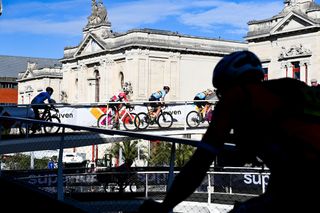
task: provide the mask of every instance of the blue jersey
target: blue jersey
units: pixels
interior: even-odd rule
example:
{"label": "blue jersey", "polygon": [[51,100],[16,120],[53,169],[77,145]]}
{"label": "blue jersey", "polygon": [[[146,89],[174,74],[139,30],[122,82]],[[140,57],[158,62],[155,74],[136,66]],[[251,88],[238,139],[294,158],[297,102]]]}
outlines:
{"label": "blue jersey", "polygon": [[166,91],[165,90],[162,90],[158,91],[152,94],[153,97],[157,100],[164,99],[164,98],[166,95]]}
{"label": "blue jersey", "polygon": [[44,103],[45,99],[46,100],[50,101],[51,100],[50,96],[51,97],[49,93],[47,92],[43,92],[39,93],[36,97],[34,97],[31,103],[34,104],[39,104]]}
{"label": "blue jersey", "polygon": [[206,95],[202,92],[198,93],[197,92],[196,97],[197,97],[201,100],[205,100],[206,99]]}

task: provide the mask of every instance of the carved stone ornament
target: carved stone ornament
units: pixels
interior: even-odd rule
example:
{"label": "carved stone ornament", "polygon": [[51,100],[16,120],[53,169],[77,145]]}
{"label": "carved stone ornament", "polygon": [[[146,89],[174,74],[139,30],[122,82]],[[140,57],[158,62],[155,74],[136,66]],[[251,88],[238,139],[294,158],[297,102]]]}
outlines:
{"label": "carved stone ornament", "polygon": [[101,0],[100,0],[97,4],[95,0],[92,0],[92,12],[90,16],[88,18],[88,22],[87,27],[100,25],[103,24],[107,24],[108,20],[107,13],[107,11],[103,4]]}
{"label": "carved stone ornament", "polygon": [[110,30],[107,30],[103,31],[103,32],[101,36],[103,39],[108,39],[106,38],[112,37],[112,32],[108,31]]}
{"label": "carved stone ornament", "polygon": [[312,55],[312,54],[311,50],[307,49],[302,46],[302,44],[298,44],[300,45],[293,45],[289,48],[282,47],[281,49],[282,49],[280,54],[278,58],[281,60],[291,58],[301,57],[308,56]]}

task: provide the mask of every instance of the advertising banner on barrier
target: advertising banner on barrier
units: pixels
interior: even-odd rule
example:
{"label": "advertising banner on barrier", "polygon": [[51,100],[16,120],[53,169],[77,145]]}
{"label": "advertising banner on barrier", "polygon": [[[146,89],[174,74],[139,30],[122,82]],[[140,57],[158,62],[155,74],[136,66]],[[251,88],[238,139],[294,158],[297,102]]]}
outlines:
{"label": "advertising banner on barrier", "polygon": [[[211,181],[210,185],[212,186],[214,192],[243,194],[254,194],[258,195],[263,193],[263,184],[267,186],[269,178],[269,174],[261,174],[246,172],[241,174],[233,173],[216,173],[212,175],[210,179]],[[20,170],[18,171],[4,171],[6,176],[13,176],[18,179],[20,178],[29,183],[41,187],[47,187],[56,186],[57,179],[56,174],[56,170]],[[81,186],[100,185],[105,178],[100,178],[96,176],[100,173],[83,173],[87,170],[85,168],[81,169],[77,168],[74,172],[64,176],[64,185],[75,186]],[[153,173],[148,173],[148,184],[154,186],[167,185],[168,173],[163,173],[155,172]],[[208,179],[206,175],[202,183],[197,189],[198,192],[207,192],[208,188]],[[146,174],[131,172],[130,174],[136,176],[136,181],[140,183],[146,183]],[[110,173],[103,173],[100,175],[109,176],[117,176],[114,170],[111,170],[116,168],[111,168]],[[123,177],[123,174],[118,173],[119,177]],[[117,177],[112,179],[116,181]]]}
{"label": "advertising banner on barrier", "polygon": [[[62,123],[69,124],[85,126],[96,127],[98,118],[108,110],[108,108],[104,107],[81,108],[77,108],[66,107],[62,108],[59,108],[59,113],[57,113],[57,114],[60,119]],[[168,106],[164,111],[168,112],[173,116],[174,120],[174,122],[184,123],[186,118],[186,115],[191,111],[196,109],[193,105],[178,105],[176,106]],[[147,113],[147,108],[144,106],[135,106],[134,110],[131,112],[136,113],[144,112]]]}
{"label": "advertising banner on barrier", "polygon": [[[108,110],[108,107],[85,107],[81,108],[77,107],[59,107],[59,113],[52,112],[59,117],[61,121],[61,123],[75,125],[94,127],[96,127],[98,118]],[[184,123],[187,115],[190,111],[195,110],[195,105],[171,105],[164,109],[164,111],[169,112],[173,117],[173,121],[179,123]],[[19,117],[26,118],[33,118],[34,114],[32,108],[12,106],[4,106],[0,108],[0,115]],[[143,112],[147,113],[147,106],[135,106],[133,113],[138,113]]]}

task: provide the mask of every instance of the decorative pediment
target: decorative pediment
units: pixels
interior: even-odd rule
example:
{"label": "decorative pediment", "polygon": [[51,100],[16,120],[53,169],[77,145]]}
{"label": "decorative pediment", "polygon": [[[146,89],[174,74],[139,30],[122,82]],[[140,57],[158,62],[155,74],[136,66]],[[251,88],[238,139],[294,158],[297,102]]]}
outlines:
{"label": "decorative pediment", "polygon": [[22,79],[24,79],[28,78],[33,77],[33,72],[30,70],[28,70],[23,74]]}
{"label": "decorative pediment", "polygon": [[27,70],[22,74],[21,79],[32,78],[34,75],[33,71],[37,69],[37,63],[35,62],[28,62],[27,65]]}
{"label": "decorative pediment", "polygon": [[302,44],[298,44],[300,45],[293,45],[288,48],[282,47],[282,50],[278,58],[280,60],[288,59],[292,58],[303,57],[311,56],[312,54],[311,50],[307,49],[302,46]]}
{"label": "decorative pediment", "polygon": [[273,34],[283,33],[290,32],[298,30],[302,30],[308,28],[316,27],[316,24],[311,20],[306,17],[300,15],[292,11],[293,12],[288,13],[278,24],[274,26],[270,33]]}
{"label": "decorative pediment", "polygon": [[105,50],[105,48],[95,37],[90,34],[88,34],[80,45],[78,49],[75,54],[75,56],[86,55],[93,53],[99,52]]}

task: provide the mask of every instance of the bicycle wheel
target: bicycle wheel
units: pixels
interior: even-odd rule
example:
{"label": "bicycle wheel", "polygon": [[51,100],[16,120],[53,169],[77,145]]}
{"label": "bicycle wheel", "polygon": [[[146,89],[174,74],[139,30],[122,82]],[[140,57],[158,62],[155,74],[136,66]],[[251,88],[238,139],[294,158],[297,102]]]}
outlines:
{"label": "bicycle wheel", "polygon": [[198,112],[196,111],[192,111],[188,113],[186,118],[186,122],[189,127],[192,128],[198,127],[200,123],[200,117]]}
{"label": "bicycle wheel", "polygon": [[123,124],[126,130],[133,130],[137,129],[137,128],[139,125],[140,121],[139,116],[136,120],[137,114],[135,113],[131,113],[127,114],[123,120]]}
{"label": "bicycle wheel", "polygon": [[137,124],[138,129],[142,129],[142,130],[147,128],[149,125],[150,121],[149,117],[146,113],[142,112],[140,113],[138,113],[136,117],[137,120],[139,120],[134,122]]}
{"label": "bicycle wheel", "polygon": [[112,129],[114,122],[114,116],[110,113],[106,114],[102,114],[98,119],[97,122],[97,126],[101,128]]}
{"label": "bicycle wheel", "polygon": [[158,117],[157,122],[160,128],[170,128],[172,126],[173,122],[173,118],[171,114],[167,112],[161,112],[159,116]]}
{"label": "bicycle wheel", "polygon": [[[58,133],[59,129],[60,131],[60,126],[43,126],[44,132],[48,134],[53,134]],[[47,117],[45,120],[45,121],[50,122],[57,123],[61,123],[60,119],[55,115],[51,115],[51,117]]]}

